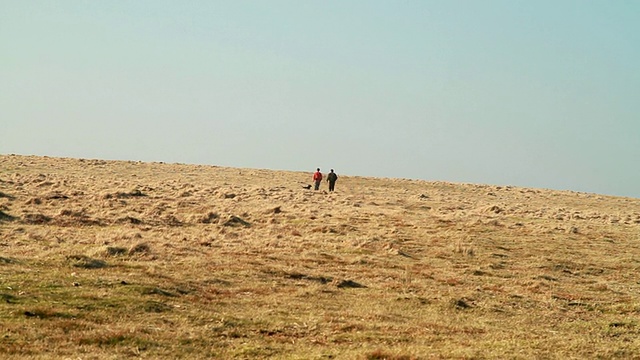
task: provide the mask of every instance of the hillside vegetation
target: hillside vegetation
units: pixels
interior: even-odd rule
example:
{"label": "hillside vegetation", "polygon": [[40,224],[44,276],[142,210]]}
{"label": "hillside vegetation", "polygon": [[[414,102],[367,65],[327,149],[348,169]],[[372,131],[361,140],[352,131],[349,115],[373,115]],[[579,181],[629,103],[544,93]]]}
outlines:
{"label": "hillside vegetation", "polygon": [[334,193],[304,189],[312,173],[230,168],[210,166],[2,155],[0,165],[0,358],[31,359],[120,359],[124,358],[253,359],[619,359],[640,358],[640,200],[563,191],[424,181],[340,176]]}

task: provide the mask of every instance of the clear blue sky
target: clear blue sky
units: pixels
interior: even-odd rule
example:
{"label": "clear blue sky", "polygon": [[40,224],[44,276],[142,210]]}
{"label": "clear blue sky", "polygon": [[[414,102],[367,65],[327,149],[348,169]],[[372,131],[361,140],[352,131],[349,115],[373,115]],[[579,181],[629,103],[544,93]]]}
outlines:
{"label": "clear blue sky", "polygon": [[338,174],[435,180],[557,189],[636,197],[640,197],[640,1],[492,1],[373,1],[238,1],[27,1],[0,0],[0,153],[190,163],[240,167],[309,171],[334,168]]}

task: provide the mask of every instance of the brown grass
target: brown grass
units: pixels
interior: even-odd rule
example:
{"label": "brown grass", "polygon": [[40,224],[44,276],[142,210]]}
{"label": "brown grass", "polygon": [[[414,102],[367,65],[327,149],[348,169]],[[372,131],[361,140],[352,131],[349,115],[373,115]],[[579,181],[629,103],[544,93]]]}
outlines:
{"label": "brown grass", "polygon": [[640,202],[635,199],[527,188],[341,176],[334,193],[304,189],[312,173],[242,169],[208,166],[0,155],[0,358],[33,359],[207,358],[350,359],[528,359],[640,358],[640,287],[637,274],[640,267]]}

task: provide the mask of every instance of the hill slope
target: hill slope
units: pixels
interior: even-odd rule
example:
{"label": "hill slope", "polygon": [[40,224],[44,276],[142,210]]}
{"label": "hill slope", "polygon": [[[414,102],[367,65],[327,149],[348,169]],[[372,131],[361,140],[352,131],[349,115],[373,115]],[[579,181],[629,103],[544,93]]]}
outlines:
{"label": "hill slope", "polygon": [[640,200],[634,199],[526,188],[340,176],[334,194],[302,188],[310,183],[311,173],[228,168],[209,166],[56,158],[0,155],[0,315],[4,330],[0,356],[20,358],[234,358],[349,359],[506,358],[628,358],[640,356],[640,287],[637,274],[640,267]]}

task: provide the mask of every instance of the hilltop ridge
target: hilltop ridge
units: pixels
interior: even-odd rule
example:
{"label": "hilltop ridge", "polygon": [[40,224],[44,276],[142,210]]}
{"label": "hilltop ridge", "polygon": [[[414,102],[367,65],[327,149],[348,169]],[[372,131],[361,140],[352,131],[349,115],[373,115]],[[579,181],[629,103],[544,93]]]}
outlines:
{"label": "hilltop ridge", "polygon": [[566,191],[340,175],[335,193],[302,188],[311,182],[311,173],[194,165],[3,155],[0,159],[0,267],[4,289],[0,291],[0,316],[8,320],[5,355],[50,358],[72,355],[178,357],[210,358],[502,358],[511,356],[563,358],[624,357],[640,353],[639,326],[635,319],[640,301],[637,273],[640,256],[640,202],[636,199]]}

